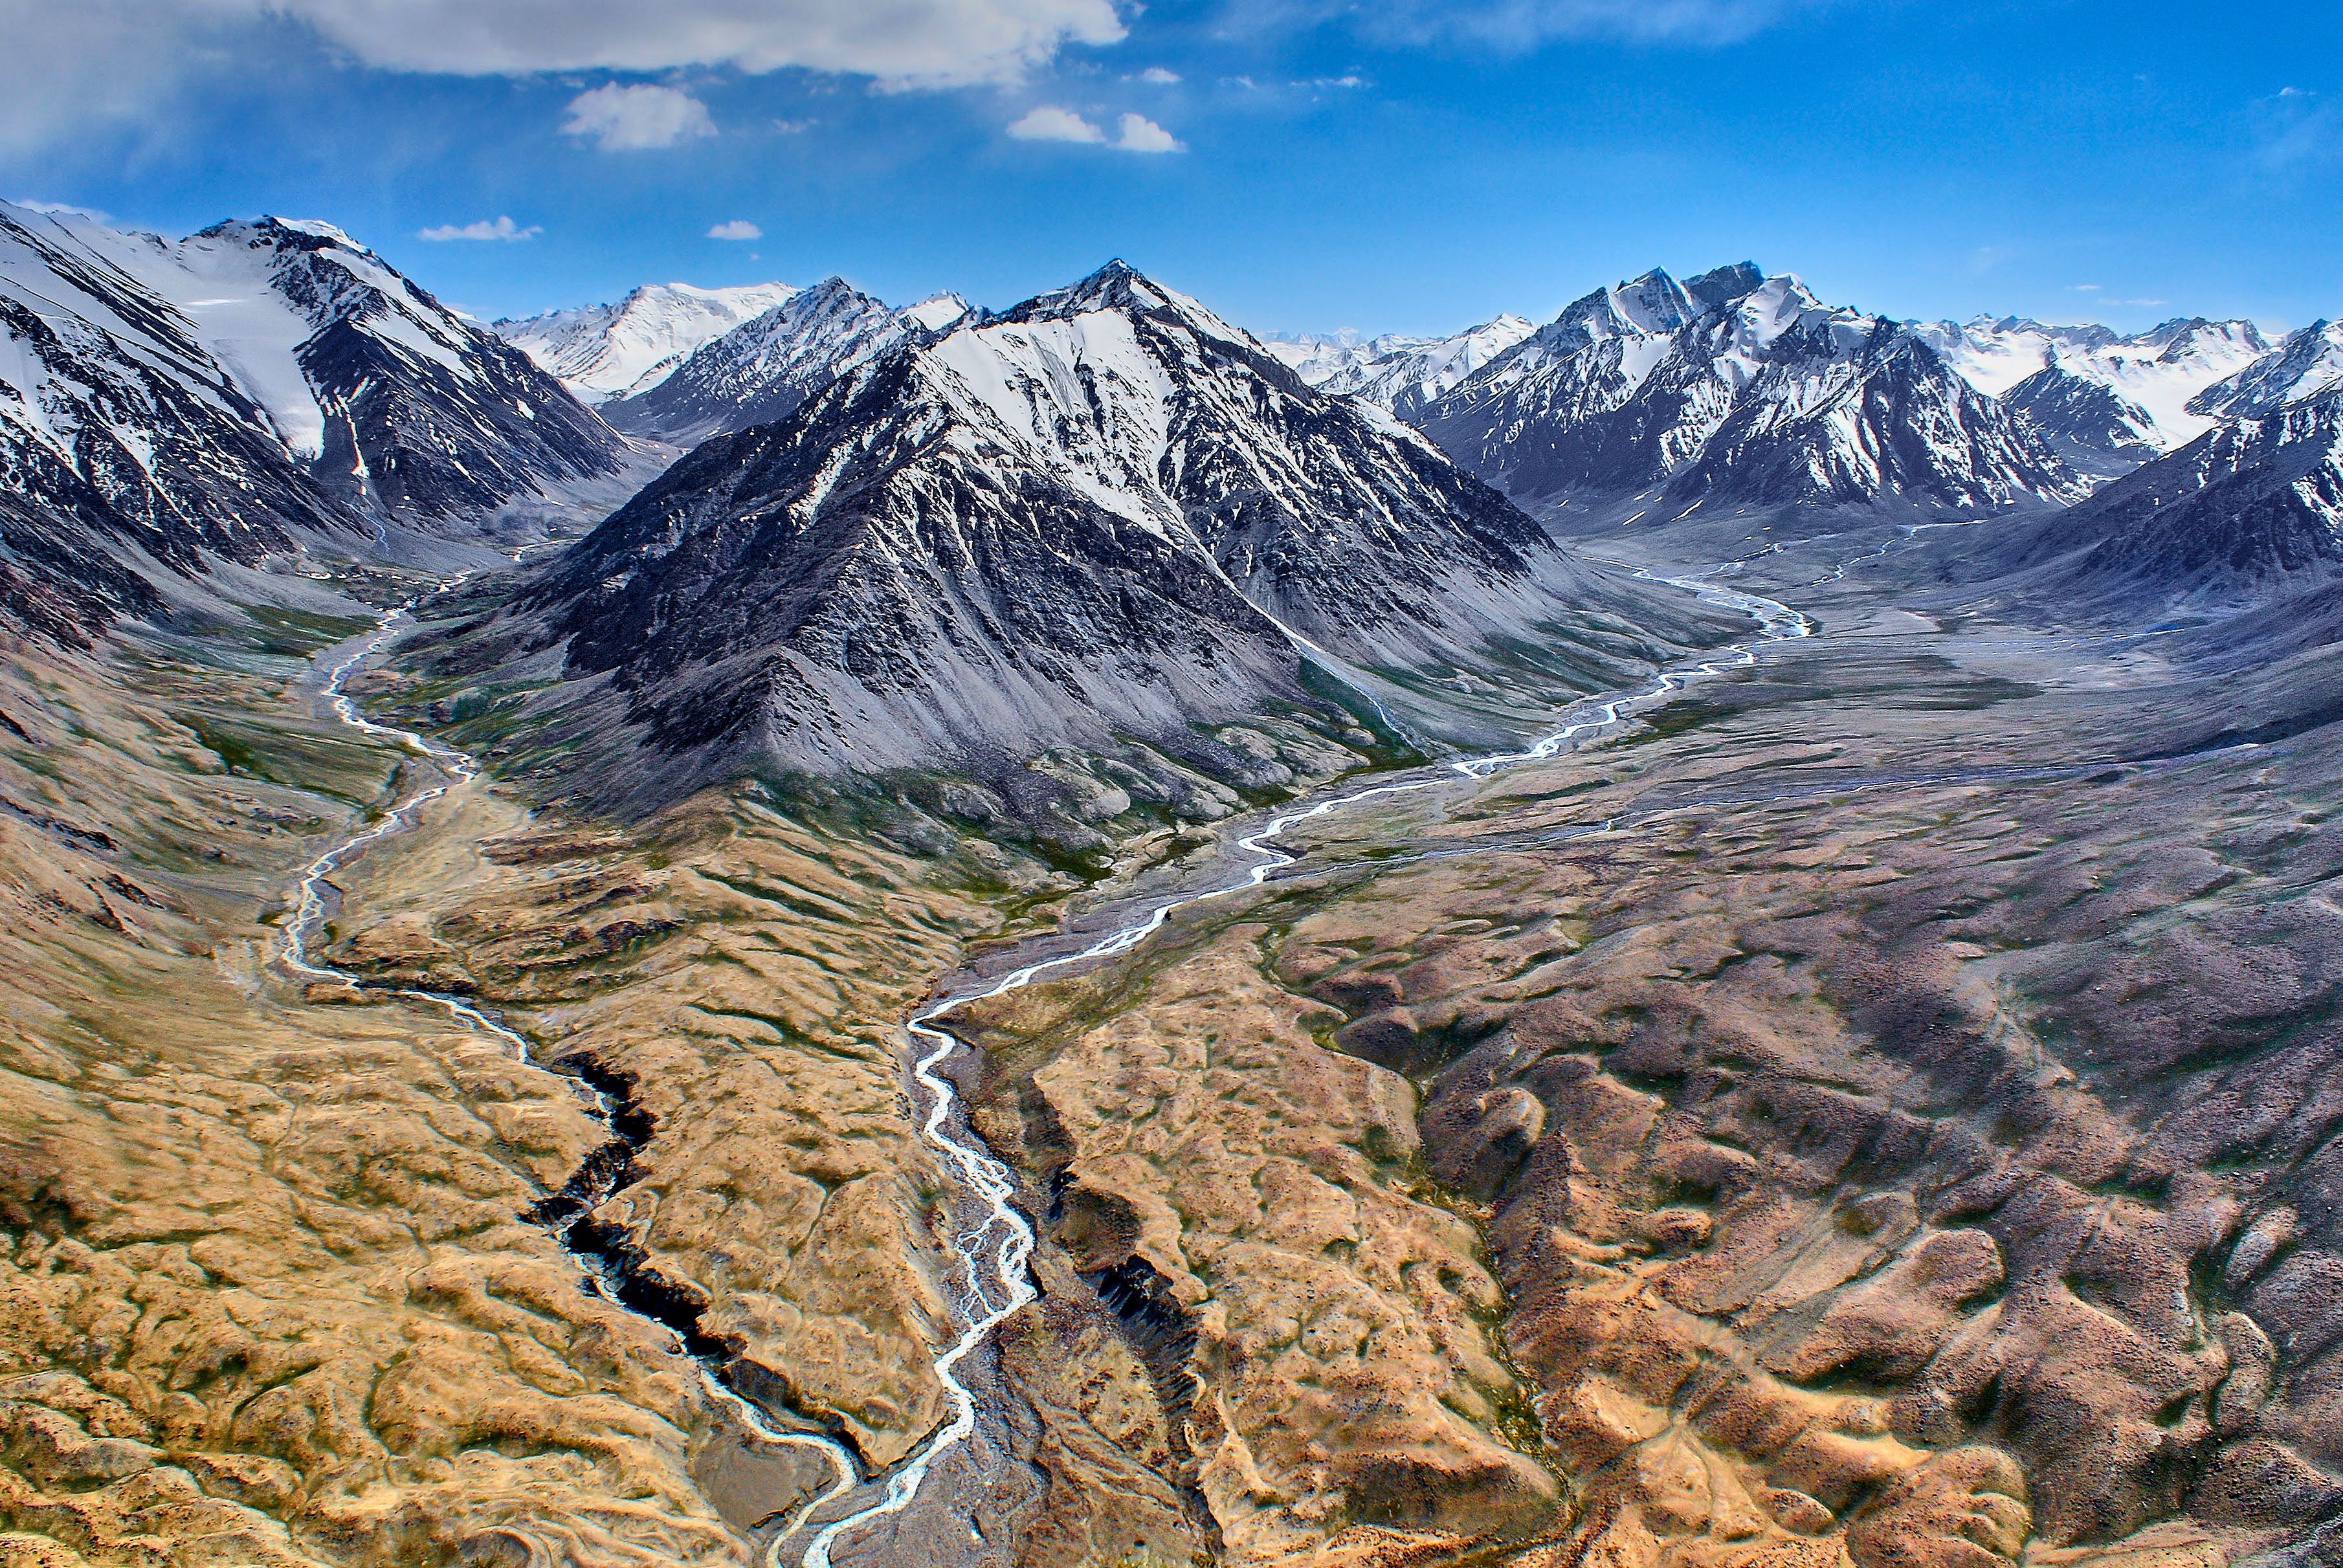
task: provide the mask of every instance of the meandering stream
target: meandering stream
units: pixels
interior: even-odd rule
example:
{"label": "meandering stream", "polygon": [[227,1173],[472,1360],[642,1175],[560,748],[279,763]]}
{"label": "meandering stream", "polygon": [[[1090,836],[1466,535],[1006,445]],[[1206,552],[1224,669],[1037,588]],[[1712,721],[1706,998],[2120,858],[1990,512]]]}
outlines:
{"label": "meandering stream", "polygon": [[1275,842],[1297,825],[1376,799],[1450,787],[1513,767],[1551,759],[1575,741],[1618,722],[1638,703],[1671,695],[1699,678],[1751,665],[1766,644],[1812,636],[1815,623],[1779,600],[1719,587],[1700,578],[1669,578],[1636,575],[1693,592],[1705,603],[1746,613],[1759,624],[1755,637],[1694,663],[1659,673],[1650,686],[1624,695],[1589,699],[1569,710],[1576,716],[1523,749],[1459,760],[1400,779],[1355,789],[1281,812],[1236,842],[1253,861],[1241,878],[1156,900],[1119,928],[1081,950],[1017,968],[986,989],[955,994],[907,1020],[906,1030],[921,1050],[912,1074],[930,1098],[922,1131],[981,1218],[952,1238],[967,1282],[960,1336],[935,1361],[935,1374],[952,1402],[953,1416],[890,1477],[879,1499],[820,1528],[803,1555],[804,1568],[832,1568],[832,1550],[849,1534],[910,1506],[936,1462],[975,1432],[979,1402],[958,1370],[1001,1322],[1038,1297],[1028,1266],[1038,1241],[1031,1224],[1014,1206],[1014,1174],[980,1141],[959,1111],[958,1092],[937,1070],[962,1043],[940,1025],[943,1019],[967,1003],[1013,992],[1048,973],[1129,951],[1147,940],[1179,910],[1258,887],[1299,859]]}
{"label": "meandering stream", "polygon": [[[1282,810],[1235,841],[1251,862],[1242,876],[1153,901],[1112,931],[1076,951],[1035,960],[981,990],[950,995],[906,1020],[919,1053],[910,1072],[929,1099],[920,1133],[939,1155],[973,1221],[950,1238],[963,1280],[960,1334],[935,1360],[933,1372],[950,1401],[952,1415],[885,1479],[877,1498],[819,1527],[802,1554],[804,1568],[831,1568],[833,1551],[868,1526],[910,1506],[936,1462],[973,1435],[980,1402],[959,1371],[1001,1323],[1038,1297],[1030,1270],[1037,1233],[1014,1203],[1016,1177],[970,1130],[954,1087],[938,1070],[962,1044],[940,1021],[967,1003],[1019,990],[1049,973],[1126,952],[1146,940],[1178,910],[1256,888],[1300,859],[1276,842],[1298,825],[1377,799],[1459,786],[1512,767],[1550,759],[1575,742],[1621,721],[1636,705],[1675,693],[1698,679],[1753,664],[1767,644],[1812,636],[1814,622],[1778,600],[1719,586],[1701,577],[1664,578],[1636,573],[1755,619],[1756,635],[1701,660],[1659,673],[1644,689],[1576,704],[1564,723],[1522,749],[1458,760]],[[375,633],[332,666],[323,692],[338,719],[368,737],[390,742],[431,765],[438,779],[416,789],[377,822],[319,855],[302,871],[280,952],[287,970],[308,980],[358,985],[362,977],[323,961],[315,950],[331,910],[331,878],[375,844],[413,824],[420,809],[481,775],[478,759],[422,734],[367,719],[344,688],[351,676],[402,629],[422,594],[382,616]],[[707,1394],[765,1443],[816,1450],[832,1467],[832,1484],[800,1508],[772,1543],[775,1557],[816,1511],[852,1490],[860,1480],[850,1453],[829,1436],[782,1429],[723,1381],[719,1362],[692,1348],[677,1326],[643,1313],[672,1337],[677,1352],[692,1360]],[[459,996],[401,988],[393,993],[437,1008],[530,1060],[527,1040]],[[556,1229],[596,1293],[620,1302],[609,1261],[572,1245],[568,1230]],[[617,1107],[607,1093],[578,1081],[579,1091],[602,1124],[610,1127]],[[588,1209],[609,1193],[581,1199]]]}

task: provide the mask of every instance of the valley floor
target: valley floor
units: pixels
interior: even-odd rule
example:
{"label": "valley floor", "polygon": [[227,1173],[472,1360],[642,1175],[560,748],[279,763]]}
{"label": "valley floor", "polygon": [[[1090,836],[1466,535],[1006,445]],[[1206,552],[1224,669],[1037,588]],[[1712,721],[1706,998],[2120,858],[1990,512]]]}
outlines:
{"label": "valley floor", "polygon": [[[1764,548],[1722,532],[1698,547],[1821,626],[1554,759],[1345,809],[1294,829],[1301,862],[1256,891],[1187,910],[1133,951],[956,1014],[975,1128],[1020,1178],[1041,1293],[973,1369],[989,1416],[899,1516],[838,1542],[837,1563],[1894,1565],[2319,1563],[2343,1515],[2343,754],[2329,729],[2278,723],[2333,685],[2317,655],[2247,679],[2200,680],[2161,638],[1987,618],[1953,605],[1899,530]],[[0,1562],[753,1562],[827,1477],[807,1451],[763,1443],[709,1399],[667,1324],[688,1324],[741,1392],[882,1470],[913,1451],[945,1411],[931,1358],[953,1336],[955,1195],[918,1136],[899,1022],[958,971],[996,974],[1049,946],[1062,917],[1107,928],[1137,890],[1219,875],[1212,827],[1158,827],[1104,855],[1000,835],[882,791],[716,790],[623,828],[468,786],[343,874],[329,951],[370,987],[298,986],[268,961],[287,884],[422,767],[317,711],[308,657],[360,625],[264,628],[241,644],[118,643],[106,669],[13,659],[0,749],[8,1035],[0,1086]],[[605,1145],[578,1074],[610,1088],[649,1134],[604,1219],[634,1247],[629,1306],[530,1217]],[[391,983],[473,994],[531,1041],[529,1064],[441,1011],[381,993]]]}

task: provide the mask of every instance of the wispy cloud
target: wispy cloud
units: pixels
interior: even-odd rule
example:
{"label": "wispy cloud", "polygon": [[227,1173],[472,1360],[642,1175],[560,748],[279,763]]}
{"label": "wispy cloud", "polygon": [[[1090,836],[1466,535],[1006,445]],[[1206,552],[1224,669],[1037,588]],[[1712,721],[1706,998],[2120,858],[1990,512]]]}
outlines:
{"label": "wispy cloud", "polygon": [[1353,0],[1232,0],[1225,14],[1233,31],[1260,32],[1310,25],[1339,25],[1380,41],[1448,44],[1519,53],[1560,39],[1598,37],[1695,45],[1725,45],[1840,4],[1843,0],[1383,0],[1374,5],[1359,5]]}
{"label": "wispy cloud", "polygon": [[2343,126],[2338,126],[2334,106],[2317,92],[2290,85],[2253,106],[2256,159],[2267,171],[2288,174],[2336,159],[2343,151]]}
{"label": "wispy cloud", "polygon": [[607,84],[580,94],[570,101],[561,129],[572,136],[592,140],[603,151],[658,149],[715,135],[716,128],[704,103],[686,91],[666,85]]}
{"label": "wispy cloud", "polygon": [[755,241],[762,238],[762,230],[757,224],[743,219],[734,219],[714,225],[707,232],[706,237],[712,240],[733,242]]}
{"label": "wispy cloud", "polygon": [[1151,85],[1168,85],[1179,83],[1183,79],[1179,74],[1161,65],[1152,65],[1137,74],[1136,80]]}
{"label": "wispy cloud", "polygon": [[363,67],[461,76],[521,76],[584,72],[631,76],[717,65],[758,75],[791,67],[827,75],[862,76],[893,88],[940,88],[1022,81],[1069,45],[1112,45],[1127,35],[1116,0],[664,0],[654,5],[638,0],[0,0],[0,149],[48,146],[93,124],[166,124],[205,79],[258,76],[289,42]]}
{"label": "wispy cloud", "polygon": [[1185,150],[1184,144],[1159,124],[1137,113],[1126,112],[1120,116],[1115,134],[1111,136],[1101,126],[1077,113],[1057,105],[1037,106],[1006,126],[1006,134],[1015,139],[1097,146],[1136,154],[1169,154]]}
{"label": "wispy cloud", "polygon": [[425,241],[438,242],[468,241],[508,242],[529,240],[543,232],[540,225],[519,226],[509,216],[500,216],[493,220],[481,220],[461,225],[444,225],[418,230],[417,237]]}

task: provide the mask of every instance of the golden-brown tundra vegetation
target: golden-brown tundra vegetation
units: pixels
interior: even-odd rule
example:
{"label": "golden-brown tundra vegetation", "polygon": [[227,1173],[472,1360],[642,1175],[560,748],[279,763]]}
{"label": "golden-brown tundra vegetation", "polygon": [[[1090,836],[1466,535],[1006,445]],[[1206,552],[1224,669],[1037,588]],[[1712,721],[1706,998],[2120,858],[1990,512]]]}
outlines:
{"label": "golden-brown tundra vegetation", "polygon": [[[1295,830],[1302,861],[1260,890],[1188,909],[1135,951],[961,1010],[972,1125],[1019,1175],[1041,1293],[965,1372],[988,1409],[981,1462],[943,1467],[900,1523],[840,1543],[844,1563],[1521,1564],[1525,1568],[1989,1568],[2004,1563],[2163,1568],[2330,1562],[2343,1492],[2343,1235],[2338,1234],[2343,755],[2317,726],[2240,748],[2226,715],[2302,710],[2334,675],[2314,660],[2208,688],[2141,641],[1882,611],[1842,588],[1827,628],[1552,761],[1351,808]],[[1133,890],[1227,875],[1208,822],[1256,803],[1169,763],[1041,762],[1067,814],[1042,832],[974,782],[741,783],[624,823],[556,801],[562,759],[498,727],[496,702],[408,679],[360,681],[367,701],[432,717],[507,779],[460,787],[340,872],[325,952],[360,983],[301,983],[275,959],[299,869],[427,780],[430,764],[322,710],[308,655],[367,623],[278,618],[240,637],[119,636],[89,658],[13,648],[1,694],[0,1563],[752,1563],[829,1477],[816,1451],[759,1441],[704,1383],[703,1355],[780,1425],[837,1435],[869,1470],[900,1462],[948,1412],[931,1358],[955,1332],[954,1192],[919,1136],[900,1022],[960,968],[996,974],[1072,910],[1102,922]],[[1239,739],[1298,789],[1363,762],[1324,734],[1272,721]],[[406,990],[472,996],[530,1041],[528,1058],[442,1007]],[[548,1221],[566,1188],[593,1200],[588,1259]]]}

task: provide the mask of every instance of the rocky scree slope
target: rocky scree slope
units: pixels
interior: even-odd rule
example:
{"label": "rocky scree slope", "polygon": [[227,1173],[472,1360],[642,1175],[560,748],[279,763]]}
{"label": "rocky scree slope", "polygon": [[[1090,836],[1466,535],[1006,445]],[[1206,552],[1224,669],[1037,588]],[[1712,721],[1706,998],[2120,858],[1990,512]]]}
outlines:
{"label": "rocky scree slope", "polygon": [[1793,276],[1768,276],[1746,262],[1679,283],[1662,270],[1590,294],[1423,410],[1416,423],[1454,458],[1523,504],[1543,508],[1634,498],[1654,511],[1713,503],[1766,505],[1893,505],[1961,512],[2063,504],[2080,498],[2087,487],[2031,426],[1971,386],[1934,349],[1898,322],[1822,303]]}
{"label": "rocky scree slope", "polygon": [[218,225],[182,242],[111,229],[84,217],[0,205],[0,504],[8,510],[8,599],[19,625],[80,637],[117,613],[153,613],[171,582],[197,576],[215,559],[246,564],[317,546],[346,552],[390,526],[459,536],[481,512],[567,482],[615,472],[624,441],[517,351],[476,330],[336,229],[270,219]]}
{"label": "rocky scree slope", "polygon": [[818,392],[782,421],[708,442],[553,565],[484,638],[522,649],[559,648],[571,675],[605,674],[654,746],[698,754],[705,767],[865,770],[1031,754],[1061,744],[1162,737],[1280,703],[1310,703],[1303,660],[1348,668],[1483,664],[1490,646],[1600,606],[1635,608],[1635,593],[1584,571],[1554,549],[1531,520],[1379,410],[1312,390],[1257,343],[1197,304],[1115,263],[1071,287],[890,349]]}

